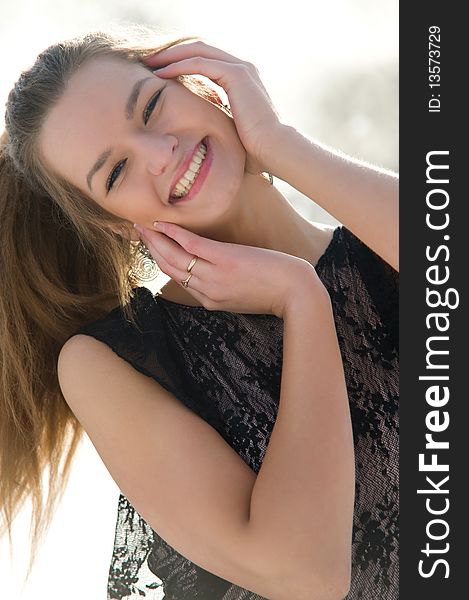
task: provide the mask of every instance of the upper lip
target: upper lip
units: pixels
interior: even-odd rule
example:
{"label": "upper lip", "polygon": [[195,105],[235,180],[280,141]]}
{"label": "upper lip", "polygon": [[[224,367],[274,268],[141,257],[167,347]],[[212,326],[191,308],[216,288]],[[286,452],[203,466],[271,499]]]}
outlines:
{"label": "upper lip", "polygon": [[193,155],[194,155],[203,139],[202,139],[187,153],[185,158],[176,172],[169,189],[169,200],[170,204],[173,201],[172,194],[177,183],[184,175],[188,168],[192,160]]}

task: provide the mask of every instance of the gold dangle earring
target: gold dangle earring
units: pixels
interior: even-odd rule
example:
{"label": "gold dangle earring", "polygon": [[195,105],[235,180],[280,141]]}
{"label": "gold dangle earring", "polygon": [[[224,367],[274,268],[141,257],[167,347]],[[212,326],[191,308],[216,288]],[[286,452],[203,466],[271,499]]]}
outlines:
{"label": "gold dangle earring", "polygon": [[148,282],[154,280],[159,274],[161,272],[156,262],[147,247],[141,239],[137,246],[137,255],[135,263],[133,266],[133,273],[143,282]]}

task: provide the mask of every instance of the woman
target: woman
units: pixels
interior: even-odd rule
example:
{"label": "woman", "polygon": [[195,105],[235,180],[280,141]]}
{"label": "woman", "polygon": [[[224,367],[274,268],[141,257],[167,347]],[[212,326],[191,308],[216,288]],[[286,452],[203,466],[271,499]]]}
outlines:
{"label": "woman", "polygon": [[[25,496],[40,498],[40,477],[45,466],[51,467],[51,495],[59,489],[84,428],[122,492],[108,588],[108,598],[150,596],[162,580],[166,599],[397,598],[397,324],[398,214],[396,177],[330,153],[281,122],[253,66],[211,46],[185,38],[158,48],[131,46],[101,33],[49,47],[20,79],[9,96],[1,164],[2,290],[2,500],[7,526]],[[267,172],[285,180],[319,203],[345,225],[334,229],[315,225],[302,218],[262,174]],[[171,279],[158,296],[139,286],[137,266],[143,250]],[[232,111],[225,109],[215,91],[190,77],[199,72],[225,88]],[[57,459],[67,458],[60,477]],[[72,436],[68,453],[63,450],[69,432]]]}

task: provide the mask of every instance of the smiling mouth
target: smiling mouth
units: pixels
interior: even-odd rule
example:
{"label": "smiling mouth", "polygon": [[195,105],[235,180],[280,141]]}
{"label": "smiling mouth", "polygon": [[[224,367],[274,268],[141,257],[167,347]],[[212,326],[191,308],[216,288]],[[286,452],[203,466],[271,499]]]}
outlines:
{"label": "smiling mouth", "polygon": [[207,155],[207,142],[205,137],[198,145],[191,157],[188,165],[183,175],[176,183],[173,188],[169,198],[169,202],[172,203],[176,202],[187,195],[197,179]]}

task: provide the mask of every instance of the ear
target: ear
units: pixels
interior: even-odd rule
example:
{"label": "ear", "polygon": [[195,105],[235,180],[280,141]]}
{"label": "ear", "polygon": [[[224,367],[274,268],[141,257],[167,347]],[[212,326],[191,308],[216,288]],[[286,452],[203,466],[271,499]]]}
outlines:
{"label": "ear", "polygon": [[217,104],[222,105],[223,105],[223,103],[220,96],[217,91],[207,86],[208,91],[209,89],[210,100]]}
{"label": "ear", "polygon": [[[203,92],[208,100],[221,108],[225,105],[218,91],[211,85],[202,80],[198,80],[197,85]],[[225,95],[226,97],[226,92]]]}

